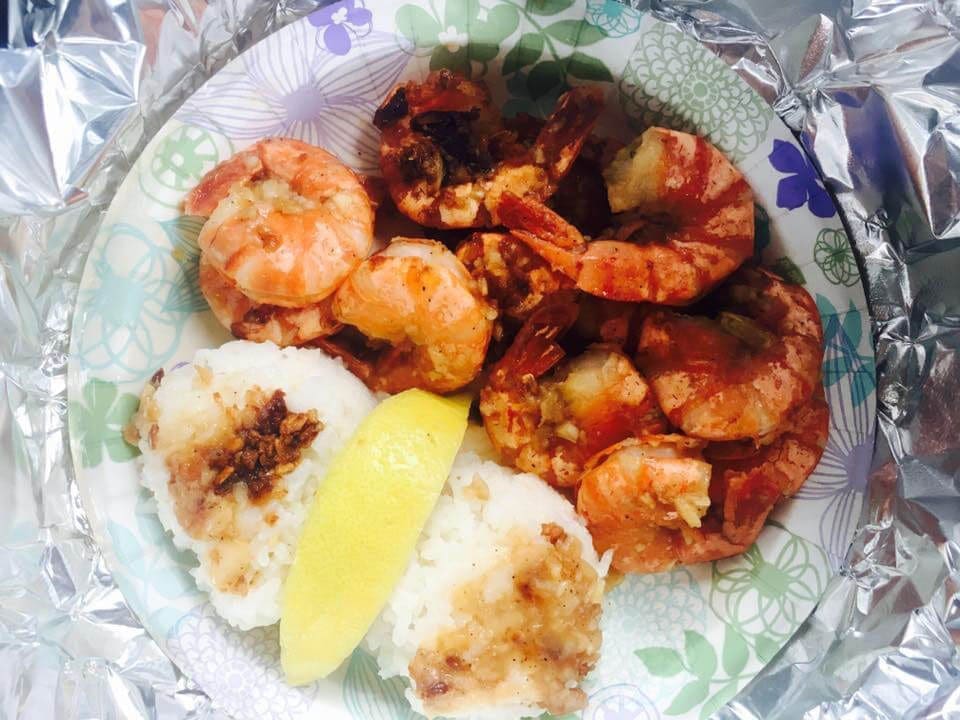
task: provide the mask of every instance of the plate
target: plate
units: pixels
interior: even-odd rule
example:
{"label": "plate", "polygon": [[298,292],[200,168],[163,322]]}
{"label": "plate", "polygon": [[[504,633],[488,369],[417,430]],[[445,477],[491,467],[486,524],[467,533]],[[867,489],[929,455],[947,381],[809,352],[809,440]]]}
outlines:
{"label": "plate", "polygon": [[398,681],[382,682],[371,657],[359,650],[328,680],[296,690],[285,685],[279,667],[276,627],[240,633],[217,618],[191,579],[191,555],[177,552],[157,519],[152,499],[138,484],[134,450],[121,437],[143,384],[156,369],[189,359],[197,348],[219,345],[229,338],[211,316],[197,285],[197,220],[178,214],[181,197],[216,163],[266,135],[286,135],[325,146],[360,172],[376,172],[378,136],[370,121],[376,106],[394,84],[441,66],[470,71],[486,80],[503,112],[549,113],[564,84],[592,83],[605,88],[607,108],[599,131],[627,140],[648,124],[661,124],[705,135],[730,156],[757,194],[757,244],[765,263],[809,290],[822,312],[826,341],[824,380],[832,415],[828,445],[822,461],[796,498],[780,506],[754,547],[740,557],[657,575],[630,577],[605,596],[602,659],[584,685],[590,700],[581,717],[590,720],[618,718],[704,717],[734,696],[782,646],[810,612],[847,549],[861,506],[873,440],[875,363],[858,269],[840,218],[810,161],[767,104],[728,67],[696,42],[641,11],[603,0],[413,0],[402,5],[388,0],[343,0],[283,28],[233,61],[195,93],[151,141],[118,191],[87,260],[74,321],[69,372],[70,437],[83,504],[114,576],[133,610],[165,651],[221,708],[240,720],[314,717],[371,720],[412,717]]}

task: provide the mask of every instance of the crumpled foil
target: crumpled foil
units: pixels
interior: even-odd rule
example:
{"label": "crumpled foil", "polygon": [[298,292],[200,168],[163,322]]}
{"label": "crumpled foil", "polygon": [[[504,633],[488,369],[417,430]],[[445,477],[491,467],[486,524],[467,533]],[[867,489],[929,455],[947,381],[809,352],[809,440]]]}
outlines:
{"label": "crumpled foil", "polygon": [[[816,609],[774,661],[719,715],[725,718],[944,718],[960,716],[960,668],[955,643],[960,637],[960,263],[960,7],[956,0],[792,0],[667,0],[641,6],[699,38],[751,84],[798,133],[838,200],[868,285],[878,363],[878,438],[861,523],[845,561]],[[0,394],[0,457],[4,466],[0,512],[0,718],[222,718],[205,695],[176,669],[145,633],[110,578],[80,504],[67,445],[66,360],[72,310],[86,253],[113,192],[148,139],[190,93],[228,61],[266,34],[318,6],[318,2],[237,0],[53,0],[10,5],[6,50],[0,47]]]}

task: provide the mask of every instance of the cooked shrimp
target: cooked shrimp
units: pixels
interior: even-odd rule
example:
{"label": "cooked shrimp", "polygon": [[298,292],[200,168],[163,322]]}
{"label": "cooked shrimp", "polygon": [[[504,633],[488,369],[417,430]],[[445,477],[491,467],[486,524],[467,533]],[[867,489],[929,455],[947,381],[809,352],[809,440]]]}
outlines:
{"label": "cooked shrimp", "polygon": [[631,357],[635,348],[642,321],[649,310],[647,305],[611,301],[583,293],[578,300],[579,314],[572,334],[585,342],[600,342],[616,345]]}
{"label": "cooked shrimp", "polygon": [[389,245],[360,264],[339,287],[334,296],[333,311],[338,321],[355,327],[366,337],[389,345],[372,363],[365,378],[374,389],[394,393],[414,386],[440,393],[456,390],[470,383],[480,371],[492,330],[495,312],[484,299],[476,283],[453,253],[435,240],[395,238]]}
{"label": "cooked shrimp", "polygon": [[716,560],[740,554],[756,541],[768,516],[779,501],[796,493],[818,464],[827,441],[829,413],[821,386],[808,402],[793,413],[776,439],[758,448],[752,441],[708,443],[680,436],[662,436],[676,439],[670,443],[660,443],[650,450],[650,437],[629,440],[597,455],[582,476],[577,501],[578,511],[586,520],[598,551],[614,549],[613,567],[622,572],[660,572],[676,565]]}
{"label": "cooked shrimp", "polygon": [[710,488],[711,507],[700,528],[686,533],[684,542],[677,545],[679,561],[686,564],[716,560],[740,554],[756,541],[768,517],[779,501],[795,494],[817,466],[827,441],[829,421],[829,410],[820,385],[809,402],[797,409],[784,425],[781,434],[769,444],[758,447],[751,441],[709,443],[704,453],[713,466]]}
{"label": "cooked shrimp", "polygon": [[775,432],[787,417],[810,398],[819,381],[824,342],[818,312],[810,295],[801,286],[791,285],[765,270],[744,268],[714,297],[724,310],[716,320],[661,311],[654,312],[643,322],[636,361],[650,381],[658,402],[670,421],[689,435],[710,440],[761,439]]}
{"label": "cooked shrimp", "polygon": [[203,253],[199,265],[199,286],[217,320],[236,337],[259,342],[269,341],[281,346],[301,345],[315,339],[335,333],[341,326],[333,316],[332,307],[332,297],[301,307],[284,307],[276,305],[256,303],[239,291],[225,276],[212,266]]}
{"label": "cooked shrimp", "polygon": [[394,89],[374,115],[374,124],[381,130],[380,165],[395,204],[404,214],[422,225],[443,228],[489,227],[499,223],[496,209],[503,191],[545,199],[554,192],[559,181],[569,170],[603,108],[599,91],[578,87],[560,97],[556,109],[530,145],[523,143],[515,131],[507,130],[492,106],[487,86],[446,70],[431,72],[422,83],[410,81]]}
{"label": "cooked shrimp", "polygon": [[758,448],[752,441],[709,443],[704,454],[712,464],[711,497],[715,498],[716,511],[721,520],[723,537],[731,543],[749,545],[755,540],[773,506],[783,498],[793,496],[816,467],[826,445],[829,427],[829,411],[821,384],[808,402],[795,410],[782,427],[778,438]]}
{"label": "cooked shrimp", "polygon": [[457,247],[456,254],[479,284],[484,294],[502,316],[521,321],[525,320],[544,300],[555,296],[562,291],[572,291],[572,282],[565,276],[552,270],[547,263],[518,239],[509,234],[490,232],[478,232],[473,234]]}
{"label": "cooked shrimp", "polygon": [[612,567],[621,572],[657,572],[669,569],[680,561],[679,549],[685,533],[700,527],[702,518],[710,504],[708,492],[712,468],[701,455],[705,442],[677,435],[648,435],[628,439],[603,451],[591,459],[581,481],[577,497],[577,510],[586,521],[598,553],[613,549]]}
{"label": "cooked shrimp", "polygon": [[605,172],[610,208],[616,213],[631,212],[617,217],[618,227],[609,229],[608,236],[587,243],[578,230],[534,199],[504,193],[498,208],[500,220],[559,270],[575,280],[579,289],[612,300],[678,305],[688,304],[703,296],[740,266],[753,252],[754,222],[753,195],[741,173],[713,146],[700,137],[652,126],[630,145],[620,150]]}
{"label": "cooked shrimp", "polygon": [[198,237],[198,245],[212,267],[224,275],[242,294],[257,303],[299,308],[326,299],[372,249],[374,208],[358,177],[329,152],[293,139],[273,138],[258,142],[210,171],[184,200],[185,213],[209,217]]}
{"label": "cooked shrimp", "polygon": [[587,460],[598,451],[634,434],[661,431],[666,426],[647,384],[626,355],[614,346],[596,345],[558,366],[565,353],[555,341],[576,319],[576,306],[571,303],[548,303],[536,311],[521,329],[508,351],[492,370],[488,383],[480,393],[480,410],[488,436],[503,461],[525,471],[533,472],[555,486],[575,486]]}

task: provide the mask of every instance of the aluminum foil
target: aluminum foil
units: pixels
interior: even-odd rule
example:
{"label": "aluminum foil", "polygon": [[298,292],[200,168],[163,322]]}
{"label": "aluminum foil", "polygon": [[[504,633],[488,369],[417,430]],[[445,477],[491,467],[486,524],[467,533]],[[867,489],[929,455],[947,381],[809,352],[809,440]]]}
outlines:
{"label": "aluminum foil", "polygon": [[[794,0],[788,4],[754,0],[667,0],[641,6],[699,38],[725,60],[768,101],[802,139],[838,200],[867,280],[878,360],[878,438],[860,527],[839,575],[832,580],[817,609],[768,668],[719,714],[725,718],[944,718],[960,716],[960,667],[955,644],[960,635],[960,263],[960,7],[956,0]],[[65,0],[11,6],[6,50],[0,48],[0,394],[0,456],[4,469],[0,511],[0,718],[221,718],[208,699],[164,657],[128,609],[97,549],[78,498],[66,444],[66,355],[72,309],[85,255],[113,191],[143,146],[185,97],[227,61],[273,30],[320,3],[186,0]]]}

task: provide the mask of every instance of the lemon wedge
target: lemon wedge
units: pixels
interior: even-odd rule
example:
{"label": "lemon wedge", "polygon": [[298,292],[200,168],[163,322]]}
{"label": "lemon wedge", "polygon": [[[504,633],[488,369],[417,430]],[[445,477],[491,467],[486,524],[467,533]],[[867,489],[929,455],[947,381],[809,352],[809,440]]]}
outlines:
{"label": "lemon wedge", "polygon": [[280,626],[281,661],[288,683],[299,686],[332,673],[356,647],[389,598],[407,566],[419,536],[441,492],[466,429],[469,401],[464,398],[445,398],[420,390],[408,390],[384,400],[363,422],[332,464],[316,495],[303,528],[283,591]]}

